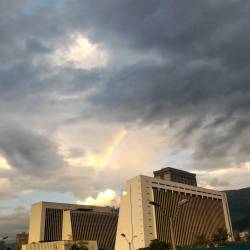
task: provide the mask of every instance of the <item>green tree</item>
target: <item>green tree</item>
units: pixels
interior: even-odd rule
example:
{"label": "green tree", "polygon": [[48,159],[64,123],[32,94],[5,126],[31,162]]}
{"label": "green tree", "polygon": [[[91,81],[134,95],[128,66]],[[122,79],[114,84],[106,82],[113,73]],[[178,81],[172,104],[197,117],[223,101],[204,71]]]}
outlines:
{"label": "green tree", "polygon": [[213,242],[219,245],[220,246],[224,245],[225,244],[227,240],[229,235],[228,234],[227,230],[224,228],[218,228],[216,232],[214,233],[213,238]]}
{"label": "green tree", "polygon": [[86,246],[86,242],[77,242],[79,243],[75,243],[70,246],[69,250],[88,250],[88,247]]}
{"label": "green tree", "polygon": [[200,234],[202,235],[197,235],[193,245],[196,247],[205,247],[210,244],[210,242],[206,237],[204,234]]}
{"label": "green tree", "polygon": [[164,242],[160,241],[156,239],[154,240],[152,240],[149,246],[150,247],[143,248],[138,249],[140,250],[168,250],[170,249],[170,245]]}

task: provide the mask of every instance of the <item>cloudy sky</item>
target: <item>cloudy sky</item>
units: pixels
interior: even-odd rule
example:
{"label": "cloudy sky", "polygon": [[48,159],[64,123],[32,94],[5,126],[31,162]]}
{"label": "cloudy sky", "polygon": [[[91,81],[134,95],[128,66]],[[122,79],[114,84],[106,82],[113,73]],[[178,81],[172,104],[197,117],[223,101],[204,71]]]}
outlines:
{"label": "cloudy sky", "polygon": [[139,174],[152,176],[152,171],[167,166],[176,167],[197,173],[199,185],[220,190],[246,187],[250,185],[250,39],[250,1],[241,0],[177,0],[0,0],[0,207],[0,235],[12,235],[28,228],[28,212],[31,204],[40,200],[105,205],[119,205],[119,197],[124,190],[126,180]]}

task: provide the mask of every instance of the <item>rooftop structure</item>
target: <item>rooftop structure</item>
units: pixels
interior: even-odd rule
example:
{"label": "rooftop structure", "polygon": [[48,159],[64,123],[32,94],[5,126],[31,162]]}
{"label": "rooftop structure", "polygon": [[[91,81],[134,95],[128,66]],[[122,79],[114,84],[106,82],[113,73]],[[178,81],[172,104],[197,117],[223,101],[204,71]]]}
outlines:
{"label": "rooftop structure", "polygon": [[196,174],[185,171],[182,170],[169,167],[168,167],[152,172],[154,173],[154,177],[157,178],[168,181],[176,182],[185,184],[190,185],[197,186],[196,175]]}

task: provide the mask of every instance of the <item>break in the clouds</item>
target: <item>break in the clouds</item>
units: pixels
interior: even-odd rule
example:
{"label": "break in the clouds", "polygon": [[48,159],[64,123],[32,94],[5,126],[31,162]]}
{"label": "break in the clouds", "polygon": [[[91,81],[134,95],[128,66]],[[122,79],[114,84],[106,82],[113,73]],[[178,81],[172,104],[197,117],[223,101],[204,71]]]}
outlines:
{"label": "break in the clouds", "polygon": [[[44,192],[49,198],[51,193],[66,194],[64,202],[71,201],[90,202],[94,204],[117,204],[119,194],[124,190],[127,179],[139,174],[151,175],[153,170],[168,165],[194,171],[198,174],[200,185],[220,189],[229,189],[249,186],[249,175],[250,123],[249,119],[250,97],[250,60],[249,43],[250,4],[246,1],[224,0],[159,1],[129,0],[68,0],[2,0],[0,5],[0,185],[1,209],[7,204],[14,204],[4,218],[24,217],[20,212],[12,212],[15,206],[25,205],[25,213],[38,192]],[[8,227],[0,221],[0,231]],[[12,233],[14,218],[9,224]],[[24,218],[16,222],[26,223]]]}

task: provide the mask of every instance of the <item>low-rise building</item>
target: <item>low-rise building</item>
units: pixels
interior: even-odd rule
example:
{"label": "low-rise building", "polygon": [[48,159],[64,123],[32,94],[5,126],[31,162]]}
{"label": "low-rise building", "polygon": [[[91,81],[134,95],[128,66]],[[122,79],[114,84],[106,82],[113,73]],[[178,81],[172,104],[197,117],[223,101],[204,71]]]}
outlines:
{"label": "low-rise building", "polygon": [[28,239],[29,235],[27,233],[23,232],[21,233],[16,235],[16,250],[20,250],[22,249],[22,245],[27,244],[28,244]]}
{"label": "low-rise building", "polygon": [[88,250],[98,250],[97,241],[84,241],[80,242],[72,241],[55,241],[53,242],[48,242],[32,243],[24,245],[22,245],[22,250],[69,250],[72,245],[75,244],[83,244],[88,247]]}
{"label": "low-rise building", "polygon": [[106,250],[113,250],[115,243],[118,218],[118,214],[116,210],[110,207],[103,207],[80,205],[45,202],[38,202],[40,203],[33,204],[31,210],[30,215],[29,238],[29,243],[50,242],[67,240],[80,241],[97,241],[99,249]]}

